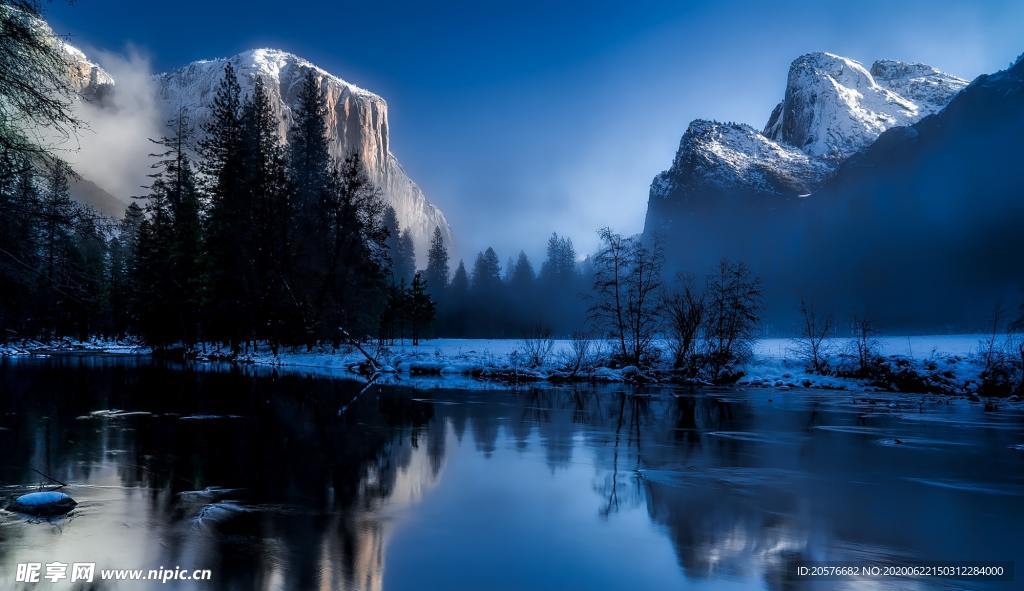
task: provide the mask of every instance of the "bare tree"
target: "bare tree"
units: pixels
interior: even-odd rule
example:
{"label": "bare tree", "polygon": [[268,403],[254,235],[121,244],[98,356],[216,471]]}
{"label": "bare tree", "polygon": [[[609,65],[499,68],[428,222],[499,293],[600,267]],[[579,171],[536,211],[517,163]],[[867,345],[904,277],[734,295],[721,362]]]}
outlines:
{"label": "bare tree", "polygon": [[594,259],[594,280],[593,287],[595,300],[589,311],[590,320],[614,340],[620,360],[625,363],[641,363],[650,352],[659,323],[657,295],[661,285],[662,252],[657,242],[650,248],[640,238],[626,238],[606,227],[600,230],[601,247]]}
{"label": "bare tree", "polygon": [[833,328],[833,321],[830,315],[822,316],[818,314],[814,307],[807,304],[805,300],[801,299],[801,307],[802,323],[800,336],[795,341],[798,355],[803,359],[808,369],[814,373],[824,375],[830,372],[828,357],[830,349],[827,339]]}
{"label": "bare tree", "polygon": [[535,368],[545,365],[554,347],[554,339],[553,341],[551,330],[546,327],[538,325],[522,340],[522,350],[528,366]]}
{"label": "bare tree", "polygon": [[696,292],[689,281],[680,279],[682,290],[668,291],[663,295],[663,307],[666,320],[669,344],[673,358],[674,369],[685,371],[688,375],[694,375],[698,369],[697,357],[700,334],[705,318],[706,307],[703,295]]}
{"label": "bare tree", "polygon": [[861,377],[869,375],[878,357],[878,342],[875,338],[875,330],[870,320],[862,317],[854,317],[853,322],[854,339],[853,342],[854,352],[858,362],[858,372]]}
{"label": "bare tree", "polygon": [[71,77],[72,62],[61,41],[41,19],[41,3],[37,0],[0,0],[0,152],[19,157],[22,162],[64,166],[53,154],[54,142],[48,142],[45,138],[55,136],[62,140],[71,138],[84,124],[74,113],[73,101],[77,91]]}
{"label": "bare tree", "polygon": [[726,371],[737,363],[742,363],[750,357],[754,340],[754,331],[758,323],[762,294],[760,280],[753,275],[744,263],[732,263],[724,259],[720,263],[718,272],[708,277],[706,295],[707,313],[706,332],[707,359],[711,378],[718,382],[726,377]]}

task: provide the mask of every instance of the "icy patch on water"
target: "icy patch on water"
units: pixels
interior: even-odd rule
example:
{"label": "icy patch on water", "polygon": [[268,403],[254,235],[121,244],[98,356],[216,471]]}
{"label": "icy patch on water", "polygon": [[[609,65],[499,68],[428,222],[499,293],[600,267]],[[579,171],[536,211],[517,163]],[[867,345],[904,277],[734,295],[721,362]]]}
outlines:
{"label": "icy patch on water", "polygon": [[87,415],[76,417],[77,420],[104,419],[111,419],[126,418],[148,416],[154,416],[153,413],[146,411],[126,411],[118,409],[103,409],[94,411]]}
{"label": "icy patch on water", "polygon": [[973,444],[963,442],[926,438],[906,436],[901,436],[897,437],[885,438],[877,440],[877,444],[888,447],[900,447],[918,449],[938,449],[949,446],[968,446]]}
{"label": "icy patch on water", "polygon": [[211,523],[216,524],[242,514],[250,513],[255,510],[234,501],[222,501],[213,503],[204,506],[193,519],[193,525],[200,526]]}
{"label": "icy patch on water", "polygon": [[812,428],[818,430],[832,432],[854,434],[875,435],[883,433],[883,429],[875,427],[841,425],[840,425],[819,425]]}
{"label": "icy patch on water", "polygon": [[179,417],[179,420],[186,421],[204,421],[217,420],[240,419],[245,418],[240,415],[222,415],[200,414],[198,415],[190,415]]}
{"label": "icy patch on water", "polygon": [[725,439],[764,444],[794,444],[799,442],[803,437],[797,434],[789,433],[764,433],[737,431],[712,431],[707,433],[708,436]]}
{"label": "icy patch on water", "polygon": [[1020,496],[1024,495],[1024,487],[1009,485],[1002,485],[947,479],[932,479],[913,477],[905,477],[905,480],[918,483],[926,486],[965,492],[994,495],[1015,496]]}
{"label": "icy patch on water", "polygon": [[638,475],[645,480],[655,483],[673,486],[706,486],[708,480],[735,487],[775,486],[781,481],[790,481],[807,476],[799,471],[776,468],[744,467],[712,468],[700,467],[688,467],[682,470],[642,469],[637,471]]}

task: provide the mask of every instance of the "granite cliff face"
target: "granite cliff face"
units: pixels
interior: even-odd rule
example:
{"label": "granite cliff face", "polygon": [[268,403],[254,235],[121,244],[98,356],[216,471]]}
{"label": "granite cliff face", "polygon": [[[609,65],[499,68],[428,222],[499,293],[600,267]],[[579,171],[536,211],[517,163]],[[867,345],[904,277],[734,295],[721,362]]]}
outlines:
{"label": "granite cliff face", "polygon": [[434,227],[440,228],[447,242],[452,243],[452,232],[442,211],[429,201],[418,185],[412,181],[390,149],[388,106],[383,98],[333,75],[305,60],[290,53],[271,49],[255,49],[229,58],[195,62],[175,71],[157,76],[157,93],[164,112],[170,115],[182,107],[187,110],[193,123],[200,127],[209,117],[209,105],[222,78],[225,64],[230,61],[236,70],[243,94],[251,92],[256,77],[262,78],[270,94],[279,123],[279,134],[285,142],[292,118],[292,110],[306,72],[313,70],[321,82],[327,105],[327,123],[331,154],[341,158],[358,151],[371,178],[382,190],[385,200],[395,208],[401,227],[412,230],[418,262],[424,262]]}

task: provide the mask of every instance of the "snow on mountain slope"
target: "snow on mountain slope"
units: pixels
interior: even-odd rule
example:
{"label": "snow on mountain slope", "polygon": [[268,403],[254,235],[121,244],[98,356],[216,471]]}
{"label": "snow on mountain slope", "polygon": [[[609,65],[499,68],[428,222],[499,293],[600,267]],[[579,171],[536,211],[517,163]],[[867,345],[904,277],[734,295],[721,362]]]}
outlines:
{"label": "snow on mountain slope", "polygon": [[856,61],[829,53],[808,53],[791,62],[784,100],[774,109],[762,133],[748,126],[696,120],[687,129],[671,167],[657,176],[651,184],[647,225],[650,231],[671,226],[671,220],[659,220],[676,205],[699,205],[721,191],[744,196],[795,197],[808,195],[821,186],[845,159],[870,145],[884,131],[895,126],[906,126],[942,109],[968,82],[928,66],[881,59],[874,63],[870,71]]}
{"label": "snow on mountain slope", "polygon": [[672,167],[658,176],[652,186],[652,194],[669,195],[691,180],[697,180],[723,190],[735,189],[752,190],[769,195],[788,196],[805,194],[831,172],[832,168],[827,162],[812,157],[790,146],[769,139],[748,125],[698,120],[691,123],[684,135]]}
{"label": "snow on mountain slope", "polygon": [[872,66],[870,71],[877,83],[912,101],[918,106],[920,115],[925,116],[940,111],[964,88],[969,84],[967,80],[945,73],[925,64],[911,64],[890,60],[877,60]]}
{"label": "snow on mountain slope", "polygon": [[199,128],[209,119],[209,106],[223,75],[225,65],[229,60],[236,70],[243,94],[251,92],[256,76],[262,78],[271,96],[278,120],[280,137],[286,142],[292,116],[292,110],[306,72],[312,70],[320,78],[327,102],[327,124],[332,156],[343,157],[355,152],[359,153],[371,178],[382,190],[385,200],[395,208],[401,227],[411,229],[419,263],[424,264],[431,236],[435,227],[439,227],[450,245],[452,238],[451,230],[443,212],[429,201],[421,189],[411,180],[389,148],[388,105],[383,98],[329,73],[306,60],[287,52],[270,49],[256,49],[225,59],[197,61],[173,72],[157,76],[158,93],[164,112],[170,116],[183,106],[188,112],[193,124]]}
{"label": "snow on mountain slope", "polygon": [[829,53],[819,52],[804,55],[796,59],[790,67],[784,100],[775,108],[763,133],[769,138],[795,146],[810,155],[838,162],[866,147],[884,131],[892,127],[908,125],[940,109],[961,89],[967,85],[966,81],[921,64],[908,64],[887,60],[876,62],[870,72],[859,62]]}

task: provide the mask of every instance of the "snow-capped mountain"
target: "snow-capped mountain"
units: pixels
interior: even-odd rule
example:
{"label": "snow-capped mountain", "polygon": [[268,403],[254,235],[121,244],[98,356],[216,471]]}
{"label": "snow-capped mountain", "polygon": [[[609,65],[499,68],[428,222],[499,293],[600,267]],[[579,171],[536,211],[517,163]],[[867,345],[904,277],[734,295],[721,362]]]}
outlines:
{"label": "snow-capped mountain", "polygon": [[[686,131],[671,167],[654,178],[651,186],[645,233],[673,231],[679,218],[692,211],[715,206],[714,200],[724,200],[721,206],[732,208],[736,197],[752,200],[806,197],[823,184],[845,159],[869,146],[883,132],[893,127],[909,125],[942,109],[968,82],[925,65],[883,60],[875,62],[870,71],[857,61],[828,53],[811,53],[795,59],[790,66],[784,100],[774,109],[762,133],[749,126],[695,120]],[[749,203],[761,207],[765,203]]]}
{"label": "snow-capped mountain", "polygon": [[383,98],[333,75],[302,58],[286,52],[272,49],[255,49],[229,58],[194,62],[178,70],[157,76],[158,98],[165,113],[171,117],[181,106],[187,110],[193,123],[199,129],[209,118],[209,105],[223,76],[225,64],[230,61],[236,70],[243,94],[250,92],[257,76],[262,78],[271,96],[278,117],[280,137],[286,142],[294,105],[305,73],[311,70],[319,77],[326,96],[328,133],[332,155],[342,157],[358,151],[372,179],[381,189],[385,198],[395,209],[401,226],[412,231],[418,261],[423,264],[434,228],[438,226],[450,244],[452,237],[451,229],[442,211],[427,200],[423,191],[409,177],[390,149],[388,106]]}
{"label": "snow-capped mountain", "polygon": [[768,138],[795,146],[810,155],[833,161],[840,161],[866,147],[884,131],[895,126],[906,126],[944,107],[954,95],[967,85],[967,81],[921,64],[909,64],[888,60],[875,62],[870,72],[859,62],[833,54],[820,52],[798,57],[790,67],[784,100],[774,109],[763,132]]}

